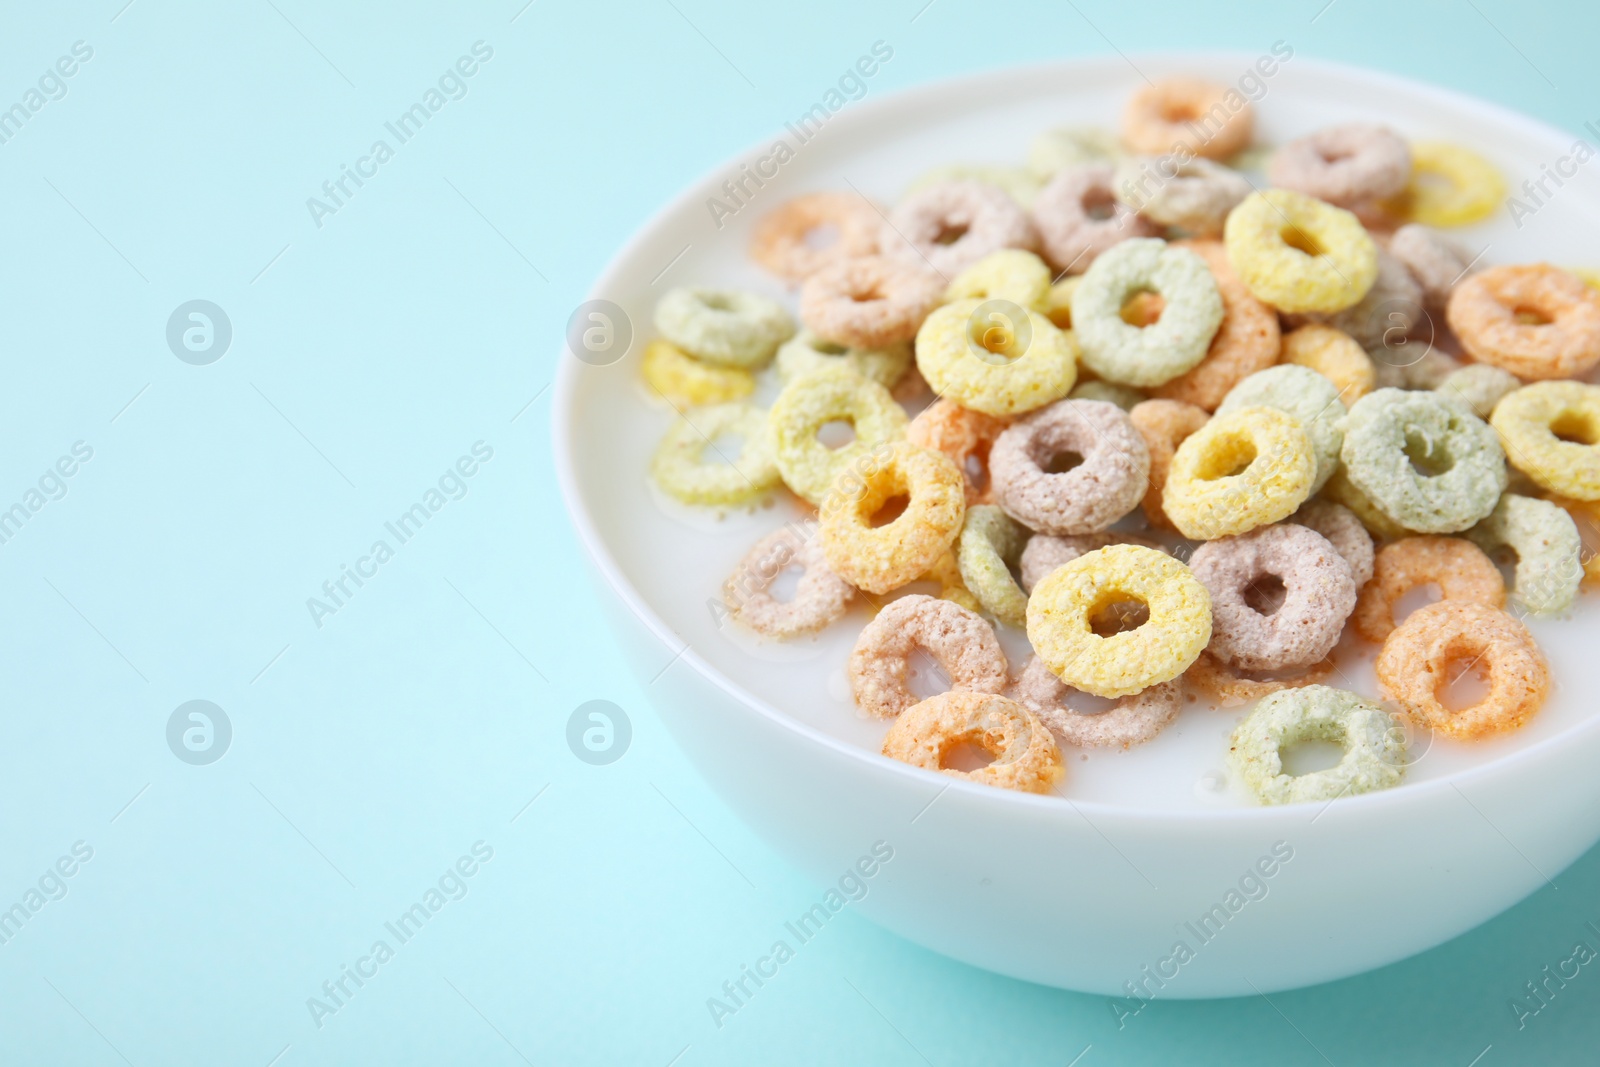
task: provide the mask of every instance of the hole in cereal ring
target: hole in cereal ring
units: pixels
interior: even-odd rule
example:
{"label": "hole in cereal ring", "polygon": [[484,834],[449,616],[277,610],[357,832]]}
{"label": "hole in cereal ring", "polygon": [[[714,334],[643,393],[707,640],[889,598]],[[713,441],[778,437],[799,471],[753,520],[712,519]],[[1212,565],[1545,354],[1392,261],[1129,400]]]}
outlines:
{"label": "hole in cereal ring", "polygon": [[799,583],[805,572],[803,566],[795,564],[785,568],[777,574],[767,589],[768,595],[773,599],[782,603],[790,603],[798,592]]}
{"label": "hole in cereal ring", "polygon": [[919,647],[914,655],[910,657],[907,670],[907,689],[919,701],[950,691],[951,685],[949,677],[936,660]]}
{"label": "hole in cereal ring", "polygon": [[939,764],[941,769],[955,770],[969,773],[985,768],[994,762],[995,755],[972,739],[961,739],[945,748],[941,754]]}
{"label": "hole in cereal ring", "polygon": [[1107,189],[1093,188],[1085,195],[1081,203],[1083,212],[1086,217],[1092,220],[1100,221],[1112,218],[1116,213],[1116,199]]}
{"label": "hole in cereal ring", "polygon": [[1144,602],[1113,591],[1109,593],[1089,614],[1089,623],[1092,631],[1103,638],[1140,628],[1149,618],[1149,608]]}
{"label": "hole in cereal ring", "polygon": [[1280,232],[1280,236],[1286,245],[1312,257],[1324,255],[1324,250],[1312,235],[1308,234],[1301,228],[1291,225],[1286,225]]}
{"label": "hole in cereal ring", "polygon": [[908,495],[902,493],[891,497],[882,504],[873,514],[870,521],[870,525],[875,528],[885,526],[895,521],[904,513],[910,502]]}
{"label": "hole in cereal ring", "polygon": [[1320,149],[1318,154],[1322,161],[1327,164],[1334,164],[1345,160],[1351,158],[1352,153],[1348,151],[1340,149]]}
{"label": "hole in cereal ring", "polygon": [[1540,309],[1526,306],[1518,306],[1513,310],[1512,317],[1516,324],[1526,326],[1541,326],[1550,324],[1553,320]]}
{"label": "hole in cereal ring", "polygon": [[849,350],[848,346],[817,337],[808,342],[811,350],[821,355],[836,356],[845,355]]}
{"label": "hole in cereal ring", "polygon": [[841,235],[837,226],[831,222],[826,222],[812,227],[805,232],[802,243],[809,249],[817,251],[825,250],[837,244]]}
{"label": "hole in cereal ring", "polygon": [[1264,616],[1270,616],[1282,607],[1287,595],[1287,589],[1281,577],[1270,573],[1259,576],[1242,591],[1242,599],[1251,609]]}
{"label": "hole in cereal ring", "polygon": [[725,296],[719,293],[704,293],[699,296],[700,302],[709,309],[719,311],[732,311],[732,304]]}
{"label": "hole in cereal ring", "polygon": [[847,420],[832,420],[819,427],[816,434],[817,440],[826,447],[837,450],[846,446],[855,440],[856,435],[853,424]]}
{"label": "hole in cereal ring", "polygon": [[1442,442],[1436,442],[1414,429],[1408,429],[1405,435],[1404,450],[1415,472],[1425,477],[1434,477],[1444,474],[1454,466],[1454,460],[1442,446]]}
{"label": "hole in cereal ring", "polygon": [[986,458],[975,454],[971,454],[966,457],[964,469],[968,482],[975,490],[982,492],[989,485],[989,477],[986,464]]}
{"label": "hole in cereal ring", "polygon": [[1392,608],[1392,616],[1394,623],[1398,626],[1413,612],[1443,599],[1442,588],[1436,582],[1427,582],[1414,587],[1394,601]]}
{"label": "hole in cereal ring", "polygon": [[969,228],[967,224],[958,222],[946,221],[940,223],[940,227],[933,239],[933,243],[946,246],[957,242],[965,236]]}
{"label": "hole in cereal ring", "polygon": [[724,433],[716,436],[710,443],[711,456],[704,457],[709,460],[713,456],[728,462],[733,462],[741,455],[744,445],[744,436],[734,433]]}
{"label": "hole in cereal ring", "polygon": [[1160,110],[1160,116],[1165,121],[1173,124],[1190,122],[1200,117],[1200,112],[1194,104],[1187,101],[1169,100],[1162,103]]}
{"label": "hole in cereal ring", "polygon": [[1344,754],[1342,746],[1334,741],[1315,739],[1304,739],[1290,742],[1280,747],[1279,754],[1284,773],[1297,777],[1330,769],[1338,765]]}
{"label": "hole in cereal ring", "polygon": [[1446,664],[1435,696],[1446,709],[1452,712],[1460,712],[1477,706],[1489,695],[1490,687],[1487,664],[1481,650],[1464,650],[1472,652],[1471,656],[1454,658]]}
{"label": "hole in cereal ring", "polygon": [[1246,437],[1218,438],[1215,447],[1204,455],[1197,467],[1196,476],[1199,480],[1210,481],[1238,475],[1247,469],[1257,458],[1257,452],[1253,441]]}
{"label": "hole in cereal ring", "polygon": [[1072,713],[1087,715],[1096,715],[1112,710],[1120,702],[1116,699],[1101,697],[1096,695],[1070,689],[1062,702]]}
{"label": "hole in cereal ring", "polygon": [[1569,409],[1561,412],[1550,424],[1550,432],[1561,441],[1588,446],[1600,443],[1600,428],[1588,413]]}
{"label": "hole in cereal ring", "polygon": [[1129,295],[1121,307],[1120,316],[1124,322],[1136,327],[1146,327],[1159,321],[1165,306],[1164,298],[1159,294],[1149,290],[1139,290]]}
{"label": "hole in cereal ring", "polygon": [[850,292],[850,298],[853,302],[860,303],[866,303],[885,299],[876,286],[874,286],[864,289]]}
{"label": "hole in cereal ring", "polygon": [[1069,449],[1053,454],[1046,463],[1041,466],[1044,474],[1065,474],[1077,468],[1085,461],[1081,453]]}

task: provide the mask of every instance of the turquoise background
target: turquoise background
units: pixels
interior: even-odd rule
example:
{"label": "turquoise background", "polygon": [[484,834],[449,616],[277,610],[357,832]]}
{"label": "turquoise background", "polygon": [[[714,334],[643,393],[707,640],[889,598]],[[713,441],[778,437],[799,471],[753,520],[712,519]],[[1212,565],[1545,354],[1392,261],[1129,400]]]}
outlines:
{"label": "turquoise background", "polygon": [[[1281,37],[1300,55],[1342,59],[1474,92],[1576,131],[1600,112],[1593,4],[1325,2],[1193,3],[814,2],[783,9],[706,0],[352,5],[109,0],[9,7],[0,36],[0,107],[20,98],[78,40],[94,54],[0,151],[0,188],[8,204],[0,292],[6,387],[0,394],[0,508],[10,506],[80,440],[94,453],[0,550],[0,645],[5,651],[0,797],[0,909],[21,899],[77,841],[94,853],[0,950],[0,1062],[11,1064],[681,1064],[1591,1064],[1600,1035],[1600,976],[1588,968],[1521,1030],[1507,1002],[1600,921],[1600,851],[1592,852],[1518,908],[1435,951],[1371,974],[1313,989],[1221,1003],[1157,1002],[1120,1029],[1105,998],[1060,993],[980,973],[902,942],[846,911],[719,1030],[704,1003],[822,893],[755,838],[692,772],[625,669],[597,615],[550,469],[548,389],[567,317],[617,247],[683,184],[803,110],[875,39],[895,47],[870,94],[1015,62],[1162,48],[1262,49]],[[454,99],[318,229],[304,203],[478,40],[494,50]],[[319,629],[304,604],[480,440],[494,455]],[[319,1028],[306,1005],[478,841],[493,858]],[[564,741],[568,714],[589,699],[613,700],[632,720],[631,748],[609,767],[580,763]],[[197,367],[173,357],[164,335],[173,308],[197,297],[225,308],[234,336],[221,361]],[[179,761],[165,740],[169,715],[193,698],[223,707],[234,733],[224,758],[203,767]],[[1360,915],[1328,916],[1329,937]]]}

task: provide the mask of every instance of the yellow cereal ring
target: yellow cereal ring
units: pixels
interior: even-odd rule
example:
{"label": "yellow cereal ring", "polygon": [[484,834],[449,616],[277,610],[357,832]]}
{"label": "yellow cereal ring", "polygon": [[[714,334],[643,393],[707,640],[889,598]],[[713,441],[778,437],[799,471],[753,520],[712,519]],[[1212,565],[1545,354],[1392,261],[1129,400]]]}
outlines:
{"label": "yellow cereal ring", "polygon": [[[844,470],[820,504],[820,536],[826,562],[837,574],[866,593],[883,594],[917,579],[949,551],[961,528],[965,510],[965,482],[962,472],[945,454],[896,441],[882,461],[860,476],[853,470]],[[902,514],[882,526],[872,526],[873,515],[898,495],[908,499]]]}
{"label": "yellow cereal ring", "polygon": [[1082,279],[1082,275],[1070,275],[1051,285],[1039,309],[1054,325],[1063,330],[1068,330],[1072,327],[1071,312],[1071,304],[1072,296]]}
{"label": "yellow cereal ring", "polygon": [[1076,380],[1077,344],[1071,333],[1060,330],[1041,314],[1002,299],[984,301],[966,298],[940,307],[927,317],[917,335],[915,346],[918,369],[936,393],[968,409],[998,417],[1030,411],[1068,395]]}
{"label": "yellow cereal ring", "polygon": [[1283,335],[1282,362],[1306,367],[1328,378],[1338,388],[1341,401],[1347,407],[1376,387],[1376,369],[1370,357],[1352,337],[1335,327],[1309,323]]}
{"label": "yellow cereal ring", "polygon": [[[817,505],[840,474],[857,466],[871,467],[881,445],[903,438],[908,420],[904,411],[883,386],[842,369],[799,376],[791,380],[778,397],[767,416],[772,452],[785,484],[808,502]],[[825,424],[837,421],[850,422],[856,438],[839,449],[831,449],[818,440],[817,433]]]}
{"label": "yellow cereal ring", "polygon": [[1405,190],[1382,204],[1382,209],[1402,221],[1437,227],[1451,227],[1468,225],[1489,217],[1505,197],[1505,180],[1494,165],[1470,150],[1450,143],[1425,141],[1411,143],[1412,173]]}
{"label": "yellow cereal ring", "polygon": [[641,372],[647,384],[671,405],[680,410],[694,406],[724,403],[741,399],[754,392],[756,384],[754,374],[742,368],[716,366],[700,361],[669,342],[657,338],[646,346],[641,363]]}
{"label": "yellow cereal ring", "polygon": [[1209,540],[1240,533],[1287,518],[1309,497],[1318,468],[1310,438],[1298,420],[1276,408],[1242,407],[1216,416],[1182,441],[1173,455],[1162,497],[1162,509],[1181,533],[1190,539]]}
{"label": "yellow cereal ring", "polygon": [[1534,383],[1509,394],[1495,406],[1489,422],[1499,434],[1510,463],[1530,476],[1541,488],[1565,497],[1587,501],[1600,500],[1600,387],[1574,381],[1547,381]]}
{"label": "yellow cereal ring", "polygon": [[1036,311],[1043,311],[1051,286],[1051,271],[1042,259],[1034,253],[1019,249],[1002,249],[988,255],[963,271],[950,283],[944,294],[944,301],[1004,299]]}
{"label": "yellow cereal ring", "polygon": [[1231,266],[1253,295],[1269,305],[1288,313],[1338,311],[1358,303],[1376,281],[1378,271],[1377,246],[1354,214],[1305,195],[1280,188],[1254,193],[1229,214],[1223,235]]}
{"label": "yellow cereal ring", "polygon": [[[1158,550],[1125,543],[1092,551],[1052,571],[1034,587],[1026,609],[1027,634],[1036,653],[1053,674],[1074,688],[1107,698],[1122,697],[1180,676],[1208,644],[1211,634],[1211,599],[1205,587],[1185,565]],[[1096,616],[1116,603],[1140,601],[1148,608],[1148,620],[1134,629],[1100,637],[1092,627]]]}
{"label": "yellow cereal ring", "polygon": [[[771,459],[766,432],[766,413],[746,403],[731,403],[688,410],[665,434],[651,461],[651,474],[660,488],[683,503],[715,506],[748,503],[779,485],[779,471]],[[744,440],[737,457],[725,456],[713,443],[723,435],[737,435]],[[716,452],[718,459],[707,461],[706,451]]]}

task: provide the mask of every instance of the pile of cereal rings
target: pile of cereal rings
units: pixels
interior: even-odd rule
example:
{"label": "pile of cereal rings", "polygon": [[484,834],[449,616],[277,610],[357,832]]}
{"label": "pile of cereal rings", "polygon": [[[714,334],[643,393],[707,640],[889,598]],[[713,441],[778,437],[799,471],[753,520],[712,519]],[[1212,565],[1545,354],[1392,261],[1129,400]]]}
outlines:
{"label": "pile of cereal rings", "polygon": [[[768,639],[791,639],[830,627],[862,597],[873,611],[845,666],[861,712],[889,720],[885,756],[1002,788],[1049,793],[1063,777],[1062,746],[1125,748],[1151,741],[1202,695],[1219,708],[1250,704],[1226,754],[1236,778],[1265,804],[1327,800],[1397,785],[1418,730],[1466,742],[1521,728],[1551,689],[1549,664],[1522,619],[1569,613],[1584,581],[1600,574],[1578,531],[1600,519],[1600,388],[1575,379],[1600,362],[1600,293],[1576,273],[1544,263],[1489,266],[1438,231],[1486,219],[1505,195],[1497,169],[1469,150],[1357,122],[1319,130],[1271,151],[1263,184],[1244,167],[1262,158],[1248,104],[1210,134],[1175,117],[1207,113],[1227,89],[1185,77],[1142,88],[1128,104],[1120,133],[1056,129],[1035,140],[1027,168],[941,168],[886,210],[854,192],[806,194],[779,207],[753,227],[752,259],[798,292],[798,323],[783,303],[748,292],[682,287],[660,299],[641,369],[648,387],[682,413],[651,461],[654,483],[677,502],[719,508],[759,506],[788,491],[811,510],[753,544],[722,588],[729,617]],[[1342,643],[1376,645],[1377,695],[1345,689],[1333,652]],[[1294,776],[1283,769],[1286,745],[1333,741],[1344,754],[1335,767]],[[919,699],[910,683],[913,656],[929,657],[949,679],[949,692]],[[1443,693],[1469,667],[1488,683],[1476,704],[1451,708]],[[1000,643],[1007,629],[1026,635],[1032,655],[1015,671]],[[989,764],[969,771],[946,765],[964,745],[987,751]],[[1396,618],[1407,593],[1431,585],[1442,599]],[[800,572],[792,597],[773,589],[784,571]],[[840,446],[823,441],[840,422],[854,434]],[[1111,703],[1091,713],[1080,693]]]}

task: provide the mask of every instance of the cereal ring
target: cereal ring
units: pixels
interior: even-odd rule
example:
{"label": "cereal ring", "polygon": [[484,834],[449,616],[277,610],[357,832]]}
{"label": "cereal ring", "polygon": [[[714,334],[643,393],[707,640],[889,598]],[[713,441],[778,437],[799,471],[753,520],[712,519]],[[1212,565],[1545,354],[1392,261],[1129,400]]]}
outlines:
{"label": "cereal ring", "polygon": [[882,241],[887,256],[902,263],[932,269],[948,280],[991,253],[1003,248],[1033,248],[1038,240],[1028,215],[1002,188],[982,182],[965,180],[942,182],[919,189],[905,197],[890,213]]}
{"label": "cereal ring", "polygon": [[1011,573],[1011,567],[1017,565],[1028,533],[996,506],[981,505],[967,510],[955,550],[962,580],[986,611],[1002,622],[1020,629],[1024,627],[1027,597]]}
{"label": "cereal ring", "polygon": [[[1149,452],[1125,411],[1104,401],[1059,401],[1012,424],[995,440],[988,462],[996,502],[1007,514],[1035,531],[1058,535],[1102,531],[1137,506],[1145,490],[1149,471]],[[1048,472],[1054,461],[1070,454],[1081,456],[1081,463],[1061,473]]]}
{"label": "cereal ring", "polygon": [[1322,497],[1352,512],[1375,538],[1394,539],[1408,536],[1412,532],[1395,522],[1382,512],[1358,489],[1349,480],[1342,464],[1335,471],[1321,492]]}
{"label": "cereal ring", "polygon": [[1160,551],[1165,551],[1159,544],[1141,536],[1115,531],[1105,531],[1090,534],[1061,536],[1035,534],[1029,537],[1021,555],[1019,568],[1022,588],[1030,593],[1038,581],[1057,568],[1091,551],[1117,544],[1132,544]]}
{"label": "cereal ring", "polygon": [[[916,579],[950,549],[961,527],[965,509],[963,475],[946,455],[897,441],[886,459],[858,477],[854,471],[843,471],[820,505],[821,540],[828,563],[840,576],[865,592],[880,595]],[[871,519],[889,501],[903,495],[907,500],[903,512],[887,524],[874,527]]]}
{"label": "cereal ring", "polygon": [[966,501],[969,506],[992,502],[992,489],[987,468],[988,456],[994,441],[1007,425],[1006,420],[964,408],[950,400],[940,398],[913,419],[906,432],[906,440],[913,445],[942,452],[951,458],[966,477]]}
{"label": "cereal ring", "polygon": [[794,378],[841,367],[860,376],[892,389],[910,367],[913,359],[910,343],[900,342],[874,349],[852,347],[827,340],[808,329],[802,329],[797,335],[778,349],[775,364],[780,381],[786,383]]}
{"label": "cereal ring", "polygon": [[1273,156],[1268,172],[1271,185],[1290,189],[1340,207],[1348,208],[1395,196],[1404,189],[1411,172],[1411,152],[1405,140],[1386,126],[1361,123],[1350,123],[1322,129],[1284,145]]}
{"label": "cereal ring", "polygon": [[1504,178],[1491,163],[1465,148],[1442,142],[1411,142],[1412,173],[1405,189],[1397,196],[1380,205],[1390,214],[1406,221],[1437,227],[1468,226],[1490,216],[1506,194]]}
{"label": "cereal ring", "polygon": [[1183,690],[1182,682],[1176,679],[1154,685],[1137,693],[1120,698],[1113,707],[1099,713],[1081,713],[1067,706],[1063,701],[1070,689],[1036,655],[1030,659],[1015,686],[1015,696],[1044,723],[1061,743],[1084,747],[1119,747],[1124,749],[1153,740],[1181,711]]}
{"label": "cereal ring", "polygon": [[1159,227],[1138,215],[1115,198],[1112,186],[1114,168],[1109,164],[1084,164],[1062,168],[1039,193],[1033,205],[1033,218],[1046,259],[1058,270],[1070,273],[1083,273],[1098,256],[1124,240],[1159,235]]}
{"label": "cereal ring", "polygon": [[1324,322],[1350,335],[1358,344],[1367,349],[1388,348],[1401,344],[1426,320],[1422,289],[1399,259],[1380,247],[1376,249],[1377,269],[1375,279],[1361,300],[1349,307],[1331,314],[1307,316],[1310,320]]}
{"label": "cereal ring", "polygon": [[1023,209],[1029,208],[1045,180],[1028,168],[999,166],[984,164],[958,164],[939,165],[923,173],[905,189],[905,196],[934,185],[958,181],[973,181],[1000,188]]}
{"label": "cereal ring", "polygon": [[696,358],[719,365],[748,368],[759,367],[771,359],[778,346],[795,333],[795,324],[787,311],[775,301],[750,293],[701,287],[681,287],[669,291],[655,306],[654,321],[656,328],[668,340]]}
{"label": "cereal ring", "polygon": [[989,623],[974,613],[948,601],[913,593],[890,602],[868,623],[853,646],[846,670],[857,706],[879,719],[896,716],[919,701],[908,687],[909,658],[918,648],[929,654],[951,681],[952,690],[999,694],[1008,681],[1008,664]]}
{"label": "cereal ring", "polygon": [[1127,386],[1099,380],[1089,380],[1078,384],[1068,395],[1067,399],[1100,401],[1114,404],[1126,411],[1131,411],[1133,407],[1147,399],[1144,393]]}
{"label": "cereal ring", "polygon": [[1344,423],[1344,440],[1340,455],[1350,482],[1390,519],[1409,530],[1425,533],[1449,533],[1465,530],[1490,513],[1507,485],[1505,454],[1494,431],[1467,407],[1444,394],[1383,388],[1365,396],[1354,405]]}
{"label": "cereal ring", "polygon": [[1150,455],[1150,465],[1146,491],[1142,501],[1142,508],[1149,525],[1163,529],[1175,529],[1161,506],[1162,496],[1172,458],[1178,445],[1207,422],[1210,417],[1202,408],[1171,400],[1155,399],[1136,404],[1129,412],[1129,418],[1144,440]]}
{"label": "cereal ring", "polygon": [[[1567,271],[1545,264],[1491,267],[1462,281],[1451,295],[1446,317],[1467,353],[1476,360],[1498,366],[1524,379],[1572,378],[1600,362],[1600,293]],[[1525,314],[1537,321],[1524,323]]]}
{"label": "cereal ring", "polygon": [[672,406],[680,410],[693,406],[724,403],[742,399],[755,391],[755,377],[751,372],[738,368],[716,366],[699,361],[665,340],[654,339],[645,347],[641,363],[641,372],[647,384]]}
{"label": "cereal ring", "polygon": [[800,297],[800,317],[812,332],[830,341],[860,348],[882,348],[913,338],[929,313],[938,305],[943,280],[922,266],[898,263],[876,255],[838,262],[809,276],[802,285]]}
{"label": "cereal ring", "polygon": [[1377,388],[1397,388],[1411,390],[1435,390],[1450,376],[1465,365],[1443,352],[1429,345],[1420,357],[1413,357],[1405,351],[1405,346],[1414,343],[1411,339],[1399,339],[1391,346],[1369,348],[1369,356],[1374,361]]}
{"label": "cereal ring", "polygon": [[1177,227],[1195,235],[1207,236],[1220,234],[1227,214],[1253,191],[1251,184],[1239,173],[1209,159],[1195,158],[1180,162],[1170,157],[1150,158],[1125,159],[1116,169],[1113,182],[1118,199],[1145,217],[1163,225]]}
{"label": "cereal ring", "polygon": [[[871,203],[859,195],[842,193],[816,193],[797,197],[762,217],[753,227],[750,244],[750,257],[771,272],[792,282],[800,281],[822,269],[843,260],[872,255],[877,252],[881,227],[881,218]],[[813,236],[832,232],[835,240],[820,247],[812,243]]]}
{"label": "cereal ring", "polygon": [[[1523,624],[1496,608],[1459,600],[1447,600],[1417,610],[1385,640],[1376,663],[1377,682],[1386,696],[1396,701],[1414,722],[1454,740],[1473,740],[1520,727],[1543,705],[1550,683],[1547,661]],[[1488,695],[1473,707],[1453,712],[1443,705],[1437,695],[1450,679],[1450,667],[1480,663],[1487,664],[1490,689]]]}
{"label": "cereal ring", "polygon": [[[920,702],[897,719],[884,739],[882,754],[914,766],[990,786],[1032,793],[1047,793],[1064,774],[1060,752],[1048,728],[1022,704],[1002,696],[954,691]],[[962,743],[979,746],[994,757],[993,762],[970,772],[942,766],[949,753]]]}
{"label": "cereal ring", "polygon": [[1045,182],[1065,167],[1089,163],[1102,163],[1115,160],[1122,152],[1115,133],[1097,128],[1065,128],[1048,130],[1035,136],[1029,144],[1028,169]]}
{"label": "cereal ring", "polygon": [[[797,528],[787,525],[760,539],[741,560],[723,586],[723,600],[734,618],[762,635],[783,639],[822,629],[844,614],[857,591],[827,566],[814,523]],[[786,602],[774,598],[768,591],[778,575],[794,565],[804,569],[792,598]]]}
{"label": "cereal ring", "polygon": [[1231,388],[1245,378],[1276,363],[1280,349],[1280,328],[1277,313],[1255,298],[1234,274],[1223,245],[1218,240],[1180,241],[1177,246],[1189,248],[1204,259],[1211,271],[1223,305],[1223,317],[1205,357],[1198,366],[1156,388],[1153,393],[1157,398],[1185,402],[1212,412]]}
{"label": "cereal ring", "polygon": [[1330,657],[1306,669],[1289,672],[1259,672],[1273,675],[1266,678],[1249,677],[1252,672],[1243,672],[1230,667],[1205,651],[1184,675],[1186,684],[1210,696],[1222,707],[1234,707],[1257,701],[1273,693],[1320,683],[1333,674],[1335,666]]}
{"label": "cereal ring", "polygon": [[1372,538],[1358,516],[1348,508],[1330,501],[1313,499],[1308,501],[1287,521],[1314,531],[1326,538],[1350,567],[1356,589],[1360,590],[1373,576],[1375,551]]}
{"label": "cereal ring", "polygon": [[1374,388],[1376,375],[1374,365],[1367,353],[1350,335],[1332,326],[1311,323],[1298,328],[1283,336],[1282,359],[1284,363],[1305,367],[1322,375],[1333,383],[1343,404],[1347,407]]}
{"label": "cereal ring", "polygon": [[1123,113],[1122,140],[1134,153],[1156,155],[1187,149],[1190,154],[1218,160],[1229,158],[1249,146],[1253,132],[1253,111],[1247,100],[1233,87],[1190,77],[1171,77],[1143,86],[1132,95]]}
{"label": "cereal ring", "polygon": [[928,316],[917,336],[915,347],[917,366],[935,392],[967,408],[997,417],[1029,411],[1067,395],[1075,382],[1078,347],[1072,334],[1058,329],[1041,314],[1004,301],[961,300],[942,306]]}
{"label": "cereal ring", "polygon": [[1498,608],[1505,603],[1505,586],[1500,571],[1480,548],[1461,538],[1425,535],[1405,537],[1385,545],[1375,556],[1372,580],[1361,590],[1353,617],[1358,632],[1369,641],[1382,642],[1395,628],[1394,605],[1414,588],[1429,584],[1438,586],[1443,600],[1460,600]]}
{"label": "cereal ring", "polygon": [[1216,415],[1227,414],[1244,407],[1266,406],[1281,411],[1295,419],[1307,433],[1317,463],[1311,491],[1315,493],[1325,485],[1338,465],[1343,436],[1341,423],[1347,413],[1336,387],[1328,378],[1306,368],[1285,364],[1249,376],[1232,389],[1217,408]]}
{"label": "cereal ring", "polygon": [[[1274,525],[1199,545],[1189,560],[1190,569],[1209,591],[1212,605],[1212,635],[1207,651],[1229,665],[1250,670],[1271,670],[1305,667],[1326,658],[1338,642],[1346,619],[1357,603],[1352,570],[1329,541],[1306,527]],[[1281,603],[1258,607],[1249,599],[1252,588],[1266,578],[1276,578],[1284,593]]]}
{"label": "cereal ring", "polygon": [[[907,422],[905,412],[882,386],[842,369],[794,378],[784,387],[767,415],[772,452],[783,480],[794,492],[813,505],[818,505],[842,471],[869,463],[882,445],[902,438]],[[817,434],[828,422],[849,421],[856,438],[839,449],[831,449],[818,440]]]}
{"label": "cereal ring", "polygon": [[[780,483],[779,471],[775,465],[766,438],[767,413],[746,403],[728,403],[684,411],[663,437],[651,461],[651,475],[662,490],[683,503],[716,506],[742,504],[758,499]],[[724,435],[738,435],[743,443],[737,458],[728,459],[712,443]],[[706,449],[717,453],[722,462],[706,462]]]}
{"label": "cereal ring", "polygon": [[1506,492],[1492,513],[1465,534],[1487,554],[1505,546],[1517,555],[1511,599],[1528,612],[1537,615],[1557,615],[1567,612],[1574,604],[1585,572],[1581,560],[1583,545],[1573,516],[1553,502]]}
{"label": "cereal ring", "polygon": [[1272,407],[1244,407],[1216,416],[1180,444],[1172,459],[1162,497],[1162,508],[1183,536],[1202,541],[1239,533],[1284,519],[1309,497],[1317,467],[1310,438],[1297,419]]}
{"label": "cereal ring", "polygon": [[1070,275],[1053,284],[1050,288],[1039,310],[1055,325],[1060,329],[1067,330],[1071,328],[1071,297],[1081,279],[1082,275]]}
{"label": "cereal ring", "polygon": [[1443,311],[1456,285],[1470,273],[1476,270],[1476,259],[1454,242],[1424,226],[1411,223],[1400,227],[1389,240],[1388,250],[1405,265],[1422,289],[1425,304],[1430,310]]}
{"label": "cereal ring", "polygon": [[[1262,701],[1238,726],[1231,737],[1229,759],[1240,779],[1264,804],[1319,802],[1396,786],[1404,776],[1406,749],[1403,732],[1380,706],[1354,693],[1321,685],[1312,685],[1271,695]],[[1340,762],[1331,768],[1299,775],[1284,773],[1281,752],[1285,745],[1314,740],[1338,743],[1344,750]]]}
{"label": "cereal ring", "polygon": [[1042,310],[1046,303],[1051,285],[1051,273],[1045,262],[1032,252],[1020,249],[1003,249],[984,257],[966,269],[951,282],[944,292],[943,301],[1005,299],[1034,310]]}
{"label": "cereal ring", "polygon": [[[1183,564],[1157,550],[1125,543],[1090,552],[1046,575],[1032,590],[1026,615],[1028,637],[1037,654],[1051,672],[1071,687],[1106,698],[1125,696],[1180,676],[1193,662],[1211,638],[1210,600],[1205,588]],[[1118,602],[1139,601],[1148,608],[1148,620],[1135,628],[1101,637],[1093,628],[1095,617]]]}
{"label": "cereal ring", "polygon": [[1544,489],[1578,500],[1600,500],[1600,387],[1578,381],[1538,382],[1510,393],[1495,407],[1490,421],[1504,445],[1508,459]]}
{"label": "cereal ring", "polygon": [[[1084,363],[1102,379],[1138,387],[1157,386],[1193,368],[1203,359],[1223,317],[1223,305],[1213,277],[1204,260],[1188,249],[1172,246],[1154,237],[1127,240],[1099,256],[1085,273],[1072,298],[1072,319]],[[1122,309],[1133,295],[1152,290],[1165,302],[1158,321],[1142,328],[1123,320]]]}
{"label": "cereal ring", "polygon": [[1260,300],[1284,312],[1334,312],[1354,305],[1369,291],[1377,276],[1377,247],[1355,215],[1291,190],[1273,189],[1252,194],[1230,213],[1223,234],[1231,265],[1247,288]]}
{"label": "cereal ring", "polygon": [[[1489,420],[1499,401],[1521,388],[1522,382],[1509,372],[1488,364],[1472,364],[1453,371],[1436,387],[1438,391],[1448,393],[1469,406],[1482,419]],[[1511,447],[1502,434],[1502,442]]]}

